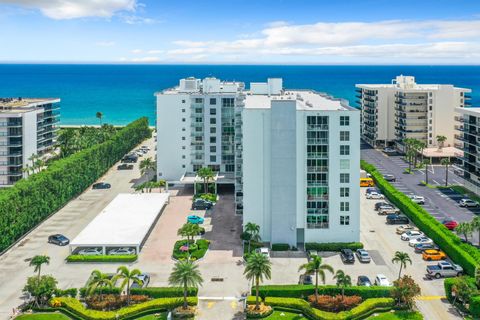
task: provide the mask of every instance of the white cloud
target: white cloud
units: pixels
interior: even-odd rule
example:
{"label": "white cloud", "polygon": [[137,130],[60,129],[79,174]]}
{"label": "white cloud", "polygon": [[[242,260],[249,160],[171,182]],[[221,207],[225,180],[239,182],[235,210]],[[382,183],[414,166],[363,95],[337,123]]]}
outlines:
{"label": "white cloud", "polygon": [[143,53],[143,50],[141,49],[135,49],[131,51],[133,54],[138,54]]}
{"label": "white cloud", "polygon": [[153,63],[162,61],[162,59],[160,57],[156,56],[146,56],[142,57],[128,58],[123,57],[118,60],[121,62],[125,62],[144,63]]}
{"label": "white cloud", "polygon": [[136,15],[129,15],[121,14],[119,16],[122,21],[128,24],[134,25],[135,24],[151,24],[158,23],[159,21],[155,19],[143,17]]}
{"label": "white cloud", "polygon": [[0,0],[0,3],[5,3],[17,5],[40,10],[44,15],[53,19],[61,20],[62,19],[72,19],[86,17],[110,17],[115,13],[119,11],[135,11],[137,4],[136,0]]}
{"label": "white cloud", "polygon": [[116,43],[113,41],[100,41],[95,43],[96,46],[105,47],[110,47],[115,45]]}

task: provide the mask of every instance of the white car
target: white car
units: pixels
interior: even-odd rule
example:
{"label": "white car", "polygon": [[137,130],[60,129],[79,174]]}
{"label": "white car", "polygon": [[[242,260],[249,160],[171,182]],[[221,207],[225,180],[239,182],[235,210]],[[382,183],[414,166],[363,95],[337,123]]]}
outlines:
{"label": "white car", "polygon": [[427,237],[418,237],[420,238],[416,238],[409,241],[409,246],[413,247],[418,244],[433,244],[433,240]]}
{"label": "white car", "polygon": [[402,225],[396,228],[396,233],[401,235],[402,234],[409,231],[417,231],[419,230],[415,227],[411,225]]}
{"label": "white car", "polygon": [[261,247],[261,248],[256,249],[256,252],[261,254],[267,257],[269,257],[269,248],[265,247]]}
{"label": "white car", "polygon": [[374,285],[379,286],[392,286],[392,284],[391,284],[386,276],[382,274],[377,274],[376,279],[375,277]]}
{"label": "white car", "polygon": [[133,255],[136,253],[135,249],[126,247],[122,247],[124,248],[116,248],[108,251],[108,255]]}
{"label": "white car", "polygon": [[409,198],[415,203],[420,204],[424,204],[425,202],[425,198],[423,196],[413,195],[409,195]]}
{"label": "white car", "polygon": [[78,251],[78,255],[102,255],[103,253],[102,249],[100,248],[86,248]]}
{"label": "white car", "polygon": [[459,206],[462,207],[477,207],[479,204],[477,202],[467,198],[466,198],[459,200]]}
{"label": "white car", "polygon": [[368,199],[384,199],[384,195],[380,193],[376,192],[371,192],[366,195],[367,200]]}
{"label": "white car", "polygon": [[406,232],[401,235],[401,239],[405,241],[409,241],[413,239],[419,238],[424,236],[423,232],[412,230]]}

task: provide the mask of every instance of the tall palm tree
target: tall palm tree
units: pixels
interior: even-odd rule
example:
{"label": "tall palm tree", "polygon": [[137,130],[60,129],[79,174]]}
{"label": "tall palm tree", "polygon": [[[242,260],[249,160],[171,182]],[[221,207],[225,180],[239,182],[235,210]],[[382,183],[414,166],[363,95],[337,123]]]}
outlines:
{"label": "tall palm tree", "polygon": [[107,288],[111,288],[113,287],[113,283],[112,281],[107,274],[103,273],[98,270],[93,270],[91,274],[91,278],[87,286],[87,295],[91,295],[95,293],[97,289],[98,288],[100,292],[100,299],[103,299],[103,295],[102,288],[107,287]]}
{"label": "tall palm tree", "polygon": [[349,275],[345,274],[343,270],[337,270],[336,274],[334,275],[334,279],[336,279],[336,285],[342,288],[342,299],[345,299],[345,293],[344,295],[345,288],[352,285],[351,277]]}
{"label": "tall palm tree", "polygon": [[441,162],[441,165],[445,166],[445,186],[448,186],[448,170],[449,166],[451,163],[449,158],[442,158],[440,164]]}
{"label": "tall palm tree", "polygon": [[317,302],[318,298],[318,281],[319,275],[323,283],[325,283],[325,271],[329,271],[333,274],[334,270],[330,265],[326,264],[322,264],[322,258],[319,256],[313,256],[313,257],[308,263],[304,264],[299,267],[299,271],[304,270],[305,270],[305,274],[311,274],[309,275],[315,274],[315,299]]}
{"label": "tall palm tree", "polygon": [[199,225],[188,222],[187,222],[177,231],[177,235],[188,238],[187,239],[187,247],[189,247],[190,243],[190,237],[193,241],[193,238],[199,234],[201,230]]}
{"label": "tall palm tree", "polygon": [[478,231],[479,233],[479,240],[480,238],[480,218],[479,216],[475,216],[471,222],[472,227],[473,231]]}
{"label": "tall palm tree", "polygon": [[209,193],[208,186],[208,182],[213,179],[214,175],[214,174],[213,170],[209,167],[202,167],[197,171],[197,175],[204,181],[204,193]]}
{"label": "tall palm tree", "polygon": [[444,146],[444,144],[447,139],[447,137],[442,135],[437,135],[436,138],[436,140],[438,144],[438,150],[441,151]]}
{"label": "tall palm tree", "polygon": [[45,255],[36,255],[30,260],[29,265],[34,267],[34,272],[36,272],[39,274],[37,275],[38,281],[40,280],[41,272],[41,268],[43,264],[44,264],[48,265],[50,261],[50,257]]}
{"label": "tall palm tree", "polygon": [[468,222],[461,222],[455,227],[455,231],[459,234],[463,235],[466,241],[468,242],[468,236],[471,236],[473,232],[473,228],[474,229],[472,224]]}
{"label": "tall palm tree", "polygon": [[248,222],[245,226],[245,232],[249,234],[248,245],[248,253],[250,253],[251,245],[251,241],[253,241],[257,242],[261,241],[260,232],[260,226],[254,223],[250,222]]}
{"label": "tall palm tree", "polygon": [[198,265],[193,262],[189,260],[184,261],[180,261],[176,262],[168,280],[170,285],[178,287],[183,288],[183,295],[184,299],[183,304],[183,309],[187,309],[188,305],[187,296],[188,298],[188,288],[192,287],[197,288],[202,285],[203,279],[199,270]]}
{"label": "tall palm tree", "polygon": [[409,262],[411,266],[412,262],[408,254],[409,253],[397,251],[396,252],[393,259],[392,258],[392,263],[399,263],[400,265],[400,266],[398,278],[399,280],[401,276],[402,269],[407,267],[407,262]]}
{"label": "tall palm tree", "polygon": [[259,310],[259,286],[262,281],[263,283],[263,278],[271,279],[271,263],[268,257],[262,254],[258,253],[253,253],[248,257],[244,273],[244,274],[249,281],[252,280],[255,282],[256,298],[255,306],[255,310]]}
{"label": "tall palm tree", "polygon": [[102,124],[103,113],[99,111],[97,112],[96,113],[96,118],[99,119],[100,123],[100,127]]}
{"label": "tall palm tree", "polygon": [[151,157],[144,159],[140,162],[139,166],[140,172],[142,176],[148,172],[152,170],[153,172],[156,168],[156,165],[154,161],[153,161]]}
{"label": "tall palm tree", "polygon": [[127,305],[131,304],[130,303],[130,288],[131,284],[136,283],[142,286],[143,282],[139,277],[140,273],[142,272],[138,269],[129,270],[128,268],[124,266],[120,266],[117,270],[117,274],[112,278],[112,283],[114,283],[119,279],[123,279],[123,280],[120,286],[121,290],[123,290],[126,286],[127,300]]}

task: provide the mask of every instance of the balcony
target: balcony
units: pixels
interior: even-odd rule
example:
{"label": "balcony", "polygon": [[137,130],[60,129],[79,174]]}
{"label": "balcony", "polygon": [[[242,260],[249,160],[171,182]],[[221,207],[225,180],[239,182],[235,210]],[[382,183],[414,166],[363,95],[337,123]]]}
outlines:
{"label": "balcony", "polygon": [[307,127],[308,130],[328,130],[328,124],[308,124]]}
{"label": "balcony", "polygon": [[307,181],[307,187],[328,187],[328,182],[314,181]]}
{"label": "balcony", "polygon": [[463,122],[466,120],[462,117],[460,116],[456,116],[455,115],[454,120],[459,122]]}
{"label": "balcony", "polygon": [[312,145],[321,145],[328,144],[328,138],[308,138],[307,140],[307,144]]}

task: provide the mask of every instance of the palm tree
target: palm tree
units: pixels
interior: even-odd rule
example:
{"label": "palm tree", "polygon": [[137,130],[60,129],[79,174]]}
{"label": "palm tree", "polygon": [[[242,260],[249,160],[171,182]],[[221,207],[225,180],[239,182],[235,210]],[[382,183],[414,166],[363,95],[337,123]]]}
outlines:
{"label": "palm tree", "polygon": [[444,144],[447,139],[447,137],[442,135],[437,135],[436,138],[438,145],[438,150],[441,151],[444,146]]}
{"label": "palm tree", "polygon": [[99,119],[100,123],[100,127],[102,124],[103,113],[101,112],[96,112],[96,118]]}
{"label": "palm tree", "polygon": [[455,228],[455,232],[456,230],[457,234],[460,234],[464,236],[466,242],[468,242],[468,236],[471,236],[473,232],[473,226],[471,223],[467,222],[460,222]]}
{"label": "palm tree", "polygon": [[188,222],[187,222],[177,231],[177,235],[188,238],[187,239],[187,247],[189,247],[190,243],[190,239],[191,237],[193,241],[193,238],[199,234],[201,230],[199,225]]}
{"label": "palm tree", "polygon": [[471,222],[472,227],[473,231],[478,231],[479,233],[479,240],[480,238],[480,218],[479,216],[475,216]]}
{"label": "palm tree", "polygon": [[343,270],[337,270],[336,274],[334,275],[334,279],[336,279],[336,285],[342,288],[342,300],[346,299],[345,298],[345,294],[344,293],[345,287],[353,285],[352,284],[351,278],[349,275],[345,274]]}
{"label": "palm tree", "polygon": [[175,263],[173,270],[168,279],[170,285],[178,287],[183,288],[183,294],[184,298],[183,305],[183,309],[187,309],[188,305],[187,297],[188,295],[188,288],[192,287],[197,288],[202,285],[203,281],[202,277],[197,264],[189,260],[184,261],[179,261]]}
{"label": "palm tree", "polygon": [[154,161],[153,161],[151,157],[144,159],[140,162],[139,167],[140,171],[142,176],[146,173],[152,170],[154,171],[156,169],[156,165]]}
{"label": "palm tree", "polygon": [[448,186],[448,168],[451,163],[449,158],[442,158],[440,164],[441,162],[441,165],[445,166],[445,186]]}
{"label": "palm tree", "polygon": [[131,304],[130,303],[130,285],[134,283],[141,285],[143,284],[142,280],[138,276],[141,275],[141,271],[138,269],[129,270],[128,268],[124,266],[120,266],[117,270],[117,274],[112,278],[112,283],[114,283],[119,279],[123,279],[123,280],[120,286],[121,290],[123,290],[126,286],[127,300],[127,305]]}
{"label": "palm tree", "polygon": [[271,279],[271,263],[267,256],[259,253],[253,253],[248,257],[246,266],[244,272],[244,274],[249,281],[251,280],[255,282],[256,295],[255,310],[259,310],[259,286],[261,281],[262,283],[264,278]]}
{"label": "palm tree", "polygon": [[204,181],[204,193],[209,193],[208,188],[208,182],[214,177],[214,173],[212,169],[209,167],[202,167],[197,171],[197,175]]}
{"label": "palm tree", "polygon": [[106,287],[108,288],[112,288],[113,284],[111,280],[107,274],[103,273],[98,270],[93,270],[91,274],[91,278],[88,284],[87,289],[87,295],[91,295],[95,293],[97,289],[98,288],[100,292],[100,299],[104,299],[103,298],[102,288]]}
{"label": "palm tree", "polygon": [[251,241],[259,242],[261,241],[260,232],[260,226],[254,223],[250,222],[248,222],[245,226],[245,232],[249,234],[248,245],[248,253],[250,253],[251,245]]}
{"label": "palm tree", "polygon": [[398,278],[399,280],[401,276],[402,269],[407,267],[407,263],[408,261],[411,265],[412,263],[412,262],[408,254],[409,253],[397,251],[396,252],[393,259],[392,258],[392,263],[398,263],[400,264],[400,268]]}
{"label": "palm tree", "polygon": [[325,271],[329,271],[333,274],[334,270],[333,269],[330,265],[326,264],[322,264],[322,258],[319,256],[313,256],[313,257],[308,263],[304,264],[299,267],[299,271],[304,270],[305,270],[305,274],[315,274],[315,301],[319,300],[318,299],[318,281],[319,275],[323,283],[325,283]]}
{"label": "palm tree", "polygon": [[35,170],[37,169],[37,162],[39,158],[40,157],[36,154],[33,154],[27,159],[32,162],[32,164],[30,168],[31,168],[33,174],[34,172],[35,174]]}
{"label": "palm tree", "polygon": [[44,264],[48,265],[50,261],[50,257],[45,255],[36,255],[30,260],[29,265],[34,267],[34,272],[36,272],[39,274],[37,275],[38,281],[40,281],[41,269],[42,265]]}

